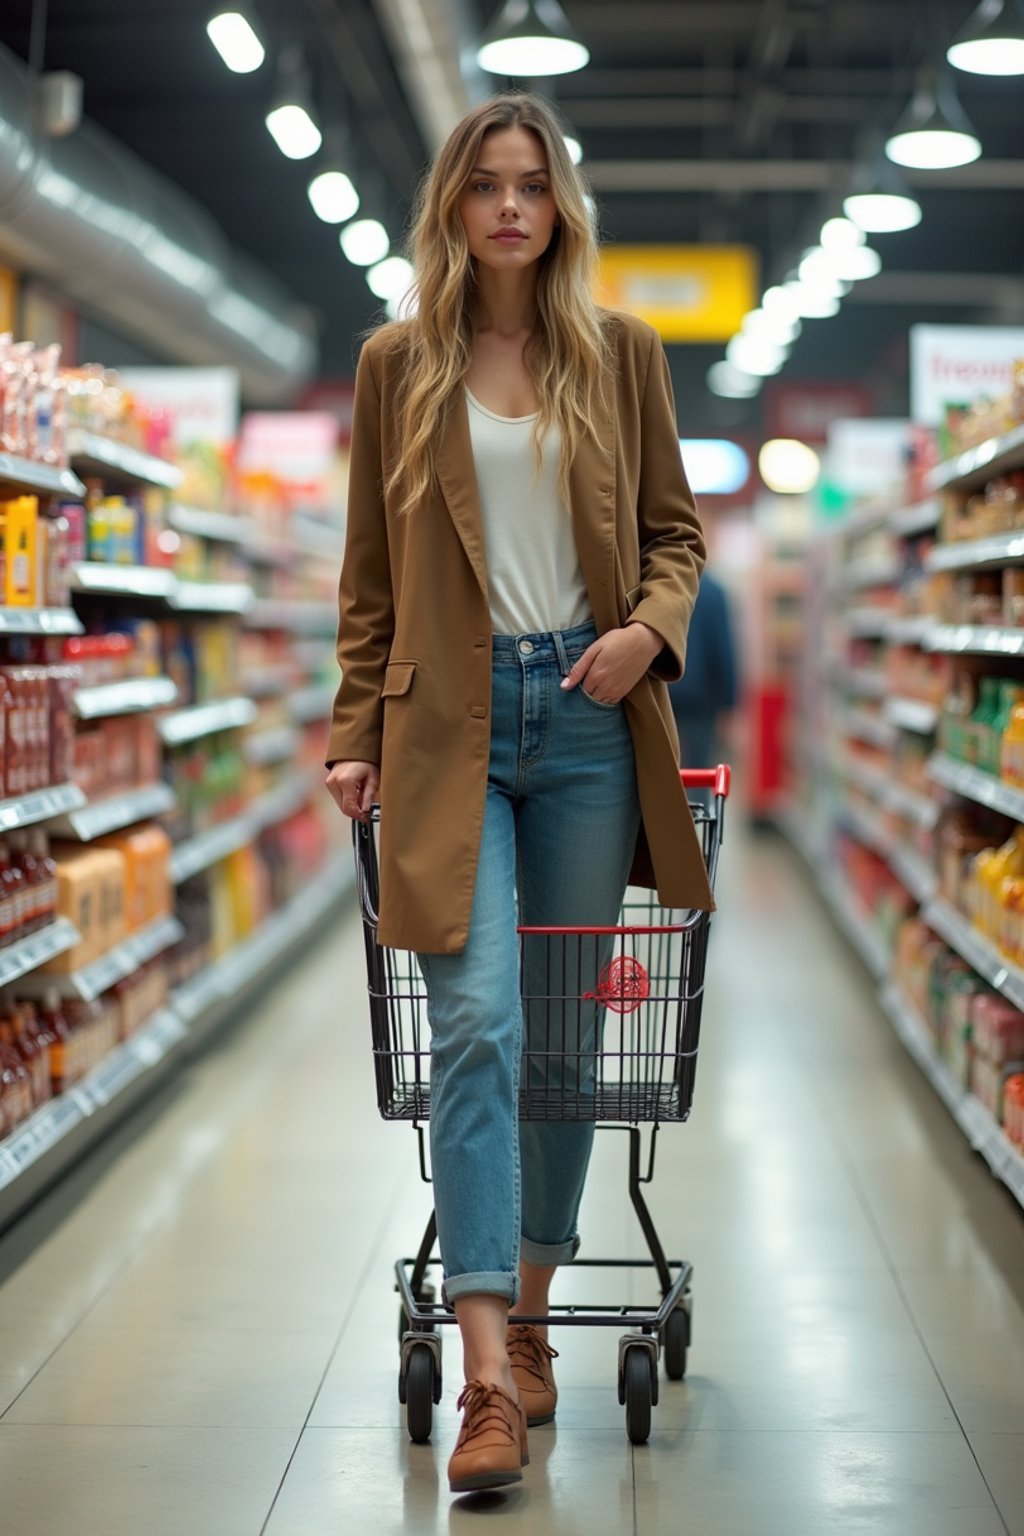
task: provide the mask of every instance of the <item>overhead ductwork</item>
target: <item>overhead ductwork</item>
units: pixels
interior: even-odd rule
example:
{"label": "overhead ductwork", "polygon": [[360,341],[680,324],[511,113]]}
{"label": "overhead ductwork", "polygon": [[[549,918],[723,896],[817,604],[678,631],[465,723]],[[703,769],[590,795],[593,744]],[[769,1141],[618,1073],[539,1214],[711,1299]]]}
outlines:
{"label": "overhead ductwork", "polygon": [[37,132],[32,107],[31,80],[25,65],[0,46],[0,255],[25,272],[44,277],[74,300],[176,363],[233,365],[239,369],[244,395],[257,405],[286,402],[314,371],[317,351],[313,318],[267,273],[252,260],[232,251],[218,226],[200,206],[102,130],[87,121],[67,139],[49,139]]}

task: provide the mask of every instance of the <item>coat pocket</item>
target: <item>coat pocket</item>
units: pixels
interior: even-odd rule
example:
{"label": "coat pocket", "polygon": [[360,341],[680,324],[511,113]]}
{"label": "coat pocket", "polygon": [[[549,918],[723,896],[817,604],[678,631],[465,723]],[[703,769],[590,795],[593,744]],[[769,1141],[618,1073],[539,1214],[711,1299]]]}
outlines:
{"label": "coat pocket", "polygon": [[642,597],[642,583],[626,591],[626,605],[627,613],[632,613]]}
{"label": "coat pocket", "polygon": [[396,661],[387,663],[385,680],[381,695],[383,699],[405,695],[411,687],[417,663],[413,661]]}

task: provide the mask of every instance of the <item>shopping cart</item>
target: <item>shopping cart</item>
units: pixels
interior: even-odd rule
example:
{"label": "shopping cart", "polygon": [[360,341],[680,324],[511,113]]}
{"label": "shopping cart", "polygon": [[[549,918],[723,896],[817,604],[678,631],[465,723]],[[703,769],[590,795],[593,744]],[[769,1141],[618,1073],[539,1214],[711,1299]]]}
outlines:
{"label": "shopping cart", "polygon": [[[630,1328],[618,1341],[618,1389],[630,1441],[645,1443],[659,1395],[658,1360],[663,1350],[667,1378],[680,1381],[685,1374],[692,1327],[691,1263],[667,1259],[641,1189],[653,1179],[658,1127],[688,1118],[693,1097],[711,913],[703,911],[674,912],[660,906],[653,891],[630,889],[615,928],[519,928],[526,1039],[521,1073],[520,1118],[535,1120],[589,1120],[626,1133],[629,1139],[628,1189],[650,1256],[645,1259],[575,1259],[572,1267],[655,1270],[661,1303],[642,1305],[556,1305],[548,1316],[520,1319],[531,1323]],[[363,921],[378,1107],[384,1119],[410,1122],[417,1130],[421,1177],[429,1184],[424,1128],[430,1114],[430,1039],[425,985],[414,954],[376,944],[379,885],[376,833],[380,809],[375,806],[370,821],[353,823],[358,889]],[[395,1270],[400,1302],[399,1399],[406,1407],[408,1433],[415,1443],[428,1441],[442,1384],[440,1327],[456,1323],[453,1311],[441,1302],[427,1276],[442,1263],[435,1255],[436,1219],[432,1213],[416,1256],[397,1260]],[[713,790],[713,804],[690,803],[713,889],[731,775],[727,765],[681,772],[687,790]],[[651,1127],[645,1153],[640,1126]]]}

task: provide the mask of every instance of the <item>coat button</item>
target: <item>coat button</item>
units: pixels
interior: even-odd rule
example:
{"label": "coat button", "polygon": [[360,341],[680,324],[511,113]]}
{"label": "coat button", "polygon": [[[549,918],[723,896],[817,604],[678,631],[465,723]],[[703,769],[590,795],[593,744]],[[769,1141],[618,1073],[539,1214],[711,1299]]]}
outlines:
{"label": "coat button", "polygon": [[483,719],[486,718],[487,712],[486,708],[482,706],[472,706],[470,713],[473,718]]}

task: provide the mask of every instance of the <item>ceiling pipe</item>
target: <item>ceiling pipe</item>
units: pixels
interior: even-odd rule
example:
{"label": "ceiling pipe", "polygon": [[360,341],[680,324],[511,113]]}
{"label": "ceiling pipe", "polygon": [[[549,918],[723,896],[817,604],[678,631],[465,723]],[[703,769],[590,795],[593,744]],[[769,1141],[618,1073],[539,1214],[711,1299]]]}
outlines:
{"label": "ceiling pipe", "polygon": [[175,363],[233,365],[239,369],[244,396],[256,404],[286,402],[313,373],[317,352],[313,319],[269,273],[231,248],[214,220],[193,199],[88,120],[67,139],[46,139],[36,128],[31,74],[16,57],[0,45],[0,253],[25,274],[43,277],[80,305]]}

